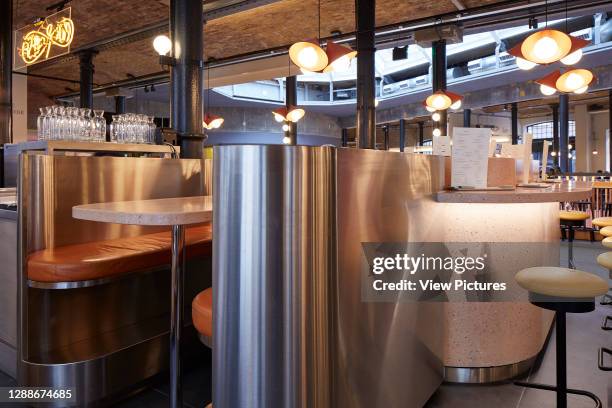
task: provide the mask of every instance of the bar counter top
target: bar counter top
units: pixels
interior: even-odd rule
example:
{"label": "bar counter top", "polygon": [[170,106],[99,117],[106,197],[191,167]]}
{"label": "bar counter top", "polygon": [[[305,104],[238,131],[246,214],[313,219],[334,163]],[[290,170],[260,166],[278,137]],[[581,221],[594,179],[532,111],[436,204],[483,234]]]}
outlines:
{"label": "bar counter top", "polygon": [[540,188],[524,188],[518,187],[514,190],[484,191],[441,191],[435,194],[437,202],[452,203],[536,203],[553,202],[578,201],[590,198],[592,187],[590,182],[565,182],[564,183],[552,184],[548,187]]}

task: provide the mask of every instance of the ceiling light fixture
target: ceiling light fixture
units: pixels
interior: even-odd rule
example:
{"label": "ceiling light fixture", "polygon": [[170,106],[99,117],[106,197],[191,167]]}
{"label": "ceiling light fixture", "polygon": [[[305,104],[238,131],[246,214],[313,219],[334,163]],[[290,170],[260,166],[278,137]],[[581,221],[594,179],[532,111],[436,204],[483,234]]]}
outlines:
{"label": "ceiling light fixture", "polygon": [[287,107],[280,107],[272,111],[274,117],[277,122],[291,122],[296,123],[305,115],[305,111],[301,108],[293,106]]}
{"label": "ceiling light fixture", "polygon": [[584,93],[588,90],[588,86],[596,79],[592,72],[586,69],[571,69],[562,73],[558,70],[557,70],[542,78],[535,81],[537,83],[541,85],[542,94],[549,95],[547,92],[552,92],[552,89],[564,93],[576,93],[580,94]]}
{"label": "ceiling light fixture", "polygon": [[439,137],[440,135],[441,137],[441,130],[439,128],[435,128],[433,131],[433,136]]}
{"label": "ceiling light fixture", "polygon": [[455,109],[459,109],[461,107],[463,96],[451,92],[446,90],[437,90],[424,101],[424,105],[429,112],[445,110],[449,108]]}
{"label": "ceiling light fixture", "polygon": [[318,37],[315,39],[311,39],[294,43],[289,49],[289,55],[291,59],[302,71],[305,74],[316,72],[341,72],[349,69],[351,60],[356,57],[357,51],[345,45],[338,44],[328,39],[325,50],[320,46],[321,32],[321,0],[318,0]]}
{"label": "ceiling light fixture", "polygon": [[210,72],[211,68],[210,65],[207,68],[206,94],[205,104],[204,109],[204,115],[202,123],[203,127],[208,130],[220,128],[224,122],[224,120],[220,115],[210,114],[209,110],[210,102]]}

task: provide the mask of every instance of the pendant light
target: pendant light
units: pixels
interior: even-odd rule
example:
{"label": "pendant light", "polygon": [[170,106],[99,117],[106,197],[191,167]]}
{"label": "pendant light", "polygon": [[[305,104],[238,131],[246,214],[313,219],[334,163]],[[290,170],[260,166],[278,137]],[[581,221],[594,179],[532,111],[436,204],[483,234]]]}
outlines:
{"label": "pendant light", "polygon": [[281,107],[274,110],[272,112],[276,121],[280,123],[281,122],[291,122],[296,123],[305,115],[305,111],[303,109],[293,106],[287,107]]}
{"label": "pendant light", "polygon": [[313,72],[322,71],[328,64],[328,57],[325,51],[321,47],[319,43],[321,34],[321,0],[318,0],[318,38],[315,40],[312,39],[295,43],[289,48],[289,56],[294,63],[303,70]]}
{"label": "pendant light", "polygon": [[565,93],[572,93],[581,94],[587,92],[589,85],[596,79],[592,72],[586,69],[571,69],[562,73],[561,71],[557,70],[535,82],[541,85],[541,90],[543,94],[548,95],[554,94],[553,90]]}
{"label": "pendant light", "polygon": [[292,61],[301,69],[304,74],[320,72],[328,73],[331,72],[340,72],[348,70],[351,60],[356,57],[357,51],[345,45],[338,44],[328,39],[325,51],[320,47],[321,29],[321,1],[318,2],[318,38],[294,43],[289,49],[289,55]]}
{"label": "pendant light", "polygon": [[202,123],[204,128],[208,130],[220,128],[224,122],[224,120],[221,116],[212,114],[209,113],[210,91],[210,71],[211,69],[210,65],[207,68],[207,79],[205,107],[205,112]]}
{"label": "pendant light", "polygon": [[454,110],[461,108],[463,96],[446,90],[438,90],[424,100],[424,105],[427,110],[431,112],[445,110],[450,108]]}
{"label": "pendant light", "polygon": [[582,49],[588,45],[589,41],[572,36],[566,33],[568,31],[567,24],[568,19],[567,14],[567,0],[566,1],[566,16],[565,23],[566,27],[565,32],[547,28],[548,19],[547,1],[546,4],[546,27],[542,30],[536,32],[530,35],[521,42],[507,52],[516,57],[517,66],[523,70],[529,70],[540,64],[545,65],[560,61],[566,65],[572,65],[578,63],[582,57]]}

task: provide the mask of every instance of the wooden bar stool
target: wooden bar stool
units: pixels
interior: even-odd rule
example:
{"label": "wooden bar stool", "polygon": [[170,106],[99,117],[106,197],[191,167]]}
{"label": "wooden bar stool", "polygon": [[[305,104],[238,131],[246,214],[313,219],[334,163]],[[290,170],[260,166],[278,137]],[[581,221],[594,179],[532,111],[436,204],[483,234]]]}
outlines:
{"label": "wooden bar stool", "polygon": [[198,332],[201,341],[210,348],[212,348],[212,335],[213,331],[212,327],[212,318],[213,292],[212,288],[207,288],[195,297],[192,302],[192,318],[194,326]]}
{"label": "wooden bar stool", "polygon": [[579,211],[567,211],[563,210],[559,212],[560,222],[562,228],[566,228],[568,232],[568,268],[575,269],[574,261],[573,256],[573,244],[575,232],[574,228],[584,226],[586,220],[591,217],[587,212]]}
{"label": "wooden bar stool", "polygon": [[535,267],[521,270],[516,274],[515,279],[520,286],[529,292],[530,302],[536,306],[546,309],[555,311],[556,351],[556,385],[551,385],[523,382],[514,382],[520,386],[556,392],[557,402],[557,408],[567,408],[567,394],[583,395],[594,401],[596,408],[602,408],[602,402],[596,395],[588,391],[567,388],[566,331],[566,313],[584,313],[593,311],[595,307],[595,298],[605,294],[608,289],[607,283],[596,275],[579,270],[557,267]]}

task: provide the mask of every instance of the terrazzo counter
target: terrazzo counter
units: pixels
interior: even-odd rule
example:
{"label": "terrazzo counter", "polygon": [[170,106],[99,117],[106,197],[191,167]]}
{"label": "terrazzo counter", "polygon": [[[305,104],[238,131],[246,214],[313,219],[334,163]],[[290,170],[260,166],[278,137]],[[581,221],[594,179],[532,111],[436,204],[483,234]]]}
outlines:
{"label": "terrazzo counter", "polygon": [[[518,189],[514,191],[474,192],[441,192],[436,195],[436,208],[444,218],[444,243],[463,242],[480,243],[485,246],[489,243],[513,243],[514,247],[502,245],[489,257],[493,275],[510,282],[519,270],[542,263],[558,267],[560,254],[559,201],[577,201],[590,197],[591,187],[586,183],[565,183],[542,189]],[[521,301],[477,302],[450,302],[445,304],[444,364],[446,381],[472,383],[502,381],[528,370],[544,345],[554,316],[552,312],[534,306],[529,303],[525,293],[525,299]]]}

